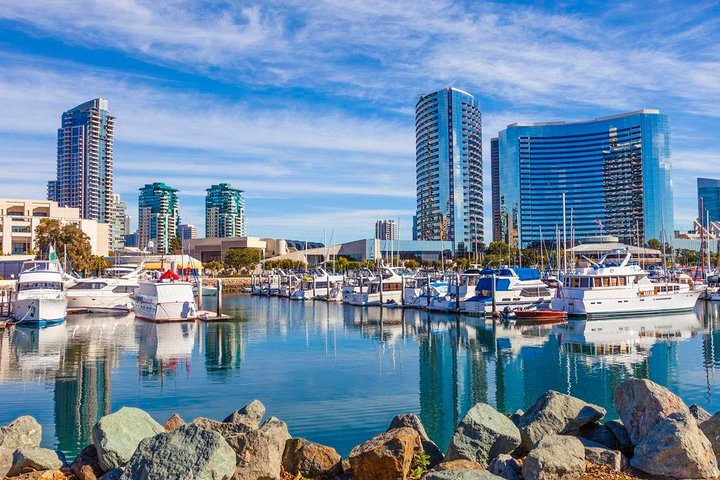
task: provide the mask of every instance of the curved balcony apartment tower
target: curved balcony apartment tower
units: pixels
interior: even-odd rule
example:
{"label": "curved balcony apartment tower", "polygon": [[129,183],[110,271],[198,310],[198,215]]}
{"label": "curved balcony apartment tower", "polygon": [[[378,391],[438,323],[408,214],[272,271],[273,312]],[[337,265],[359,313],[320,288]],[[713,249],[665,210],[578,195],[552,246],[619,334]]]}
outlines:
{"label": "curved balcony apartment tower", "polygon": [[484,236],[482,171],[482,144],[481,113],[476,99],[468,93],[455,88],[447,88],[421,96],[416,105],[416,160],[417,210],[414,229],[418,240],[434,240],[447,241],[447,248],[451,250],[454,256],[476,251]]}

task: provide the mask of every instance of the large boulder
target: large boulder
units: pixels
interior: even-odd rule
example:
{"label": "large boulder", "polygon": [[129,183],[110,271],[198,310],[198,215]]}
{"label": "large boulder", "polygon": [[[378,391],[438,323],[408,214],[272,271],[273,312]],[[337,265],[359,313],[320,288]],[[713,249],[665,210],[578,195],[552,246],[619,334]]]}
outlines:
{"label": "large boulder", "polygon": [[19,475],[23,473],[34,471],[57,470],[65,465],[65,459],[63,455],[53,450],[37,447],[21,447],[14,452],[13,457],[13,465],[7,475],[11,477]]}
{"label": "large boulder", "polygon": [[313,478],[323,475],[339,474],[342,470],[342,458],[334,448],[315,443],[301,438],[293,438],[286,442],[282,460],[282,464],[285,470],[293,474],[303,474],[301,476]]}
{"label": "large boulder", "polygon": [[236,453],[236,466],[232,480],[275,480],[280,478],[283,455],[286,443],[290,438],[287,425],[275,417],[270,417],[260,428],[249,432],[235,435],[227,438],[229,444]]}
{"label": "large boulder", "polygon": [[166,480],[175,479],[216,480],[228,479],[234,474],[236,457],[233,451],[223,437],[218,433],[202,429],[194,425],[183,425],[174,431],[161,433],[155,436],[141,441],[120,478],[122,480]]}
{"label": "large boulder", "polygon": [[124,407],[117,411],[101,418],[92,429],[93,442],[97,451],[99,463],[104,473],[127,463],[130,459],[142,440],[156,435],[166,430],[147,413],[141,409],[130,407]]}
{"label": "large boulder", "polygon": [[720,412],[719,412],[699,425],[699,427],[711,443],[714,452],[718,460],[720,461]]}
{"label": "large boulder", "polygon": [[3,479],[12,466],[14,450],[2,447],[0,447],[0,479]]}
{"label": "large boulder", "polygon": [[238,410],[237,410],[224,419],[224,422],[229,423],[250,423],[259,426],[260,423],[265,414],[266,409],[263,403],[258,400],[253,400],[253,401]]}
{"label": "large boulder", "polygon": [[446,460],[466,459],[475,461],[486,467],[496,456],[514,451],[521,443],[520,431],[512,421],[489,405],[483,403],[479,403],[470,409],[458,425],[450,441],[446,456]]}
{"label": "large boulder", "polygon": [[389,480],[406,479],[411,468],[415,455],[422,452],[422,445],[419,434],[415,429],[407,427],[401,427],[381,434],[353,448],[350,453],[349,458],[353,474],[355,480]]}
{"label": "large boulder", "polygon": [[624,382],[616,388],[614,401],[616,409],[629,435],[632,444],[636,445],[644,440],[650,430],[659,422],[673,413],[683,413],[690,416],[689,410],[680,398],[665,388],[649,380],[643,379],[631,379]]}
{"label": "large boulder", "polygon": [[610,449],[618,449],[619,447],[617,440],[611,429],[604,425],[597,422],[593,422],[580,428],[578,436],[596,443]]}
{"label": "large boulder", "polygon": [[522,471],[525,480],[574,480],[580,478],[585,471],[585,450],[580,440],[573,436],[555,435],[548,435],[540,440],[537,445],[527,456],[523,464]]}
{"label": "large boulder", "polygon": [[578,437],[585,449],[585,459],[586,461],[596,465],[606,465],[613,469],[613,470],[620,471],[626,467],[626,460],[623,455],[619,450],[607,448],[606,446],[581,437]]}
{"label": "large boulder", "polygon": [[452,469],[454,470],[437,471],[429,472],[425,477],[424,475],[423,480],[502,480],[502,478],[485,470],[469,469]]}
{"label": "large boulder", "polygon": [[24,447],[30,448],[39,446],[42,438],[42,426],[31,416],[21,416],[12,421],[10,424],[0,428],[0,448],[4,448],[13,450]]}
{"label": "large boulder", "polygon": [[77,455],[70,468],[71,473],[80,480],[95,480],[103,475],[103,471],[99,463],[97,452],[97,450],[94,445],[88,445]]}
{"label": "large boulder", "polygon": [[438,446],[431,440],[427,434],[423,424],[417,415],[411,413],[394,416],[386,432],[396,428],[407,427],[414,429],[419,433],[424,452],[429,458],[429,464],[431,468],[443,461],[443,455]]}
{"label": "large boulder", "polygon": [[488,467],[488,471],[507,480],[520,480],[521,472],[521,467],[518,461],[510,455],[506,454],[501,454],[490,462]]}
{"label": "large boulder", "polygon": [[650,430],[644,436],[641,442],[635,446],[634,455],[630,462],[633,467],[652,475],[686,479],[705,478],[714,478],[720,475],[716,458],[710,442],[698,427],[695,418],[688,412],[676,412],[668,415],[659,421],[655,422]]}
{"label": "large boulder", "polygon": [[698,424],[701,424],[705,421],[711,418],[713,416],[709,412],[702,407],[696,404],[693,404],[688,407],[690,412],[693,417],[697,420]]}
{"label": "large boulder", "polygon": [[588,403],[574,397],[551,390],[539,397],[535,404],[523,414],[518,425],[522,439],[521,447],[526,451],[530,451],[537,443],[541,439],[548,435],[561,434],[575,434],[585,425],[601,420],[606,415],[606,410],[596,405]]}

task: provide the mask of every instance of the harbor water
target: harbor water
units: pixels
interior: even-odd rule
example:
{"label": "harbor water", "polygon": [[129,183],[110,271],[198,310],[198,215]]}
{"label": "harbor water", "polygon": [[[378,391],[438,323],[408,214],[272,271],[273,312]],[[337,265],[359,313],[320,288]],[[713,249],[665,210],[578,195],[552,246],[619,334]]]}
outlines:
{"label": "harbor water", "polygon": [[43,329],[16,327],[0,330],[0,426],[23,414],[33,415],[43,426],[43,446],[60,449],[71,457],[91,441],[91,428],[99,417],[127,405],[144,409],[161,422],[177,411],[188,422],[199,415],[219,419],[257,397],[265,403],[269,414],[288,422],[290,434],[333,446],[344,456],[355,445],[384,430],[394,415],[412,411],[419,415],[431,437],[444,449],[458,420],[475,402],[486,402],[505,412],[528,408],[538,396],[550,389],[576,396],[608,408],[608,417],[614,417],[613,390],[629,377],[648,378],[668,387],[690,404],[695,402],[711,412],[720,411],[720,324],[717,305],[699,302],[695,313],[666,316],[594,321],[574,321],[564,325],[519,327],[487,324],[483,319],[377,307],[363,308],[324,302],[293,302],[288,299],[229,295],[224,298],[225,311],[235,319],[230,322],[153,324],[135,320],[133,316],[71,315],[64,324]]}

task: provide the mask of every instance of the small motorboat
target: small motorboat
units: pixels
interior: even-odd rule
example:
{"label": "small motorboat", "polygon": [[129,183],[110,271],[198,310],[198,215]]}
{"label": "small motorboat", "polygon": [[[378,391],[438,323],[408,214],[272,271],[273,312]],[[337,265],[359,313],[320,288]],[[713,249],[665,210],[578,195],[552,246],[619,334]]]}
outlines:
{"label": "small motorboat", "polygon": [[548,324],[561,323],[567,321],[567,313],[559,310],[543,309],[536,310],[516,310],[512,312],[515,319],[515,323],[529,325]]}

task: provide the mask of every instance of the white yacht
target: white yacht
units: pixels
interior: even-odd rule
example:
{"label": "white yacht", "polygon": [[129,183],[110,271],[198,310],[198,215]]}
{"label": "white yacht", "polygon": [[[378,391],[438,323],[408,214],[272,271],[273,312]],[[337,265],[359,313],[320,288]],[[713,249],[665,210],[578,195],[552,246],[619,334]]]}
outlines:
{"label": "white yacht", "polygon": [[379,275],[368,283],[366,289],[362,293],[358,292],[354,292],[350,298],[348,303],[352,305],[365,306],[375,305],[394,304],[399,305],[402,303],[403,287],[403,277],[407,272],[404,268],[392,267],[381,267]]}
{"label": "white yacht", "polygon": [[102,312],[111,311],[128,312],[133,309],[132,294],[140,287],[137,280],[125,278],[108,278],[91,278],[79,280],[75,285],[67,289],[66,293],[69,309],[85,310],[91,312]]}
{"label": "white yacht", "polygon": [[40,326],[50,325],[64,321],[66,316],[67,302],[64,289],[62,265],[56,260],[25,261],[17,281],[17,296],[13,306],[13,318],[16,322],[26,324],[34,324]]}
{"label": "white yacht", "polygon": [[342,290],[342,299],[343,303],[350,303],[354,294],[367,291],[370,282],[375,278],[375,274],[365,267],[359,272],[352,276],[346,278]]}
{"label": "white yacht", "polygon": [[343,279],[343,275],[331,274],[321,268],[316,268],[309,276],[303,277],[298,288],[292,292],[290,298],[294,300],[304,300],[316,298],[336,299],[340,296]]}
{"label": "white yacht", "polygon": [[457,274],[451,278],[448,286],[446,295],[438,295],[431,299],[430,303],[426,308],[432,311],[459,311],[462,303],[473,296],[477,285],[481,277],[481,271],[476,269],[466,270],[462,275]]}
{"label": "white yacht", "polygon": [[495,278],[495,303],[498,313],[506,309],[548,307],[554,295],[554,289],[550,289],[541,279],[541,274],[537,268],[504,267],[497,270],[486,269],[481,271],[482,276],[479,280],[475,289],[475,295],[461,303],[460,309],[464,313],[471,315],[483,316],[487,313],[492,313],[493,295],[493,274]]}
{"label": "white yacht", "polygon": [[193,291],[193,284],[189,282],[177,281],[177,274],[173,277],[166,272],[161,280],[156,282],[150,281],[139,282],[139,290],[134,296],[134,310],[136,318],[158,322],[191,320],[197,318],[197,308]]}
{"label": "white yacht", "polygon": [[646,271],[631,261],[631,254],[627,251],[608,253],[598,262],[587,268],[577,268],[574,272],[567,274],[557,296],[552,302],[553,309],[566,311],[570,316],[597,317],[667,313],[693,310],[697,300],[702,292],[690,279],[676,282],[651,282]]}
{"label": "white yacht", "polygon": [[[447,295],[449,283],[446,278],[440,278],[432,279],[427,276],[417,275],[406,279],[403,300],[404,306],[412,308],[426,308],[430,303],[435,298]],[[429,293],[428,290],[428,281],[429,283]]]}

